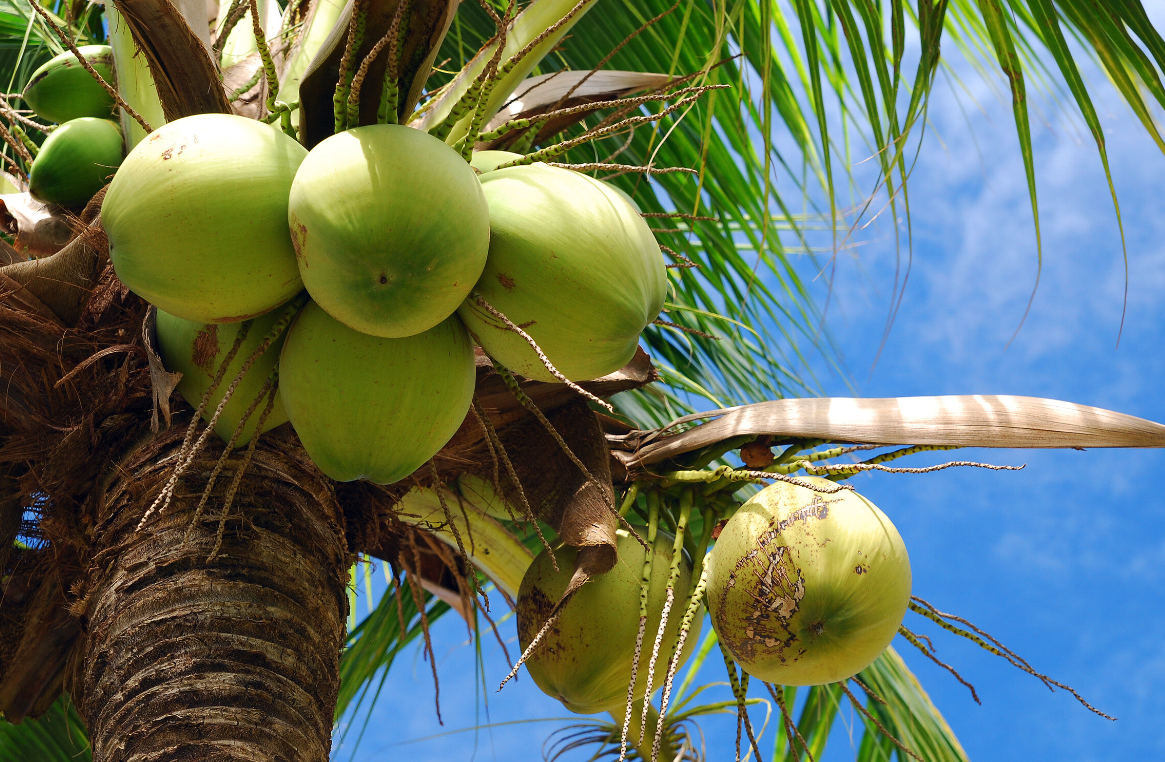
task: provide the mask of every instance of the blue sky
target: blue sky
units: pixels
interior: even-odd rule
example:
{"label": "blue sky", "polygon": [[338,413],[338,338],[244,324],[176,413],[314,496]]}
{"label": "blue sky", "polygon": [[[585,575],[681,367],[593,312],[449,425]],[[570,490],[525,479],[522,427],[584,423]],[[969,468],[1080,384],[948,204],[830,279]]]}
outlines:
{"label": "blue sky", "polygon": [[[1033,127],[1044,242],[1043,275],[1025,326],[1010,344],[1036,279],[1036,247],[1009,105],[967,76],[979,105],[962,98],[971,124],[941,82],[931,109],[931,130],[911,182],[915,241],[913,270],[902,307],[877,365],[872,367],[888,308],[895,261],[892,230],[884,220],[861,233],[862,246],[841,254],[828,319],[861,396],[967,393],[1028,394],[1097,405],[1165,422],[1165,159],[1098,75],[1093,76],[1129,241],[1129,301],[1123,336],[1116,347],[1125,282],[1118,230],[1095,148],[1081,128],[1047,106]],[[940,655],[980,689],[981,707],[948,675],[895,642],[975,760],[1092,760],[1165,758],[1165,693],[1165,502],[1156,477],[1165,471],[1165,451],[1024,452],[975,450],[966,457],[1028,467],[1019,473],[954,470],[931,475],[870,475],[853,482],[894,520],[911,551],[915,592],[947,611],[966,616],[1029,659],[1033,666],[1074,687],[1119,721],[1111,724],[977,648],[920,623],[917,628],[935,637]],[[354,759],[467,760],[475,757],[473,733],[398,745],[437,733],[430,672],[414,648],[400,657]],[[445,731],[485,722],[464,625],[450,617],[436,629]],[[507,671],[494,641],[483,641],[490,721],[563,716],[565,712],[524,678],[495,695],[496,682]],[[475,759],[538,759],[543,739],[562,722],[499,726],[478,736]],[[703,721],[710,760],[732,759],[734,724],[729,717]],[[827,760],[853,757],[844,724],[834,733]],[[815,362],[825,394],[848,395],[846,383]],[[812,287],[822,299],[828,284],[817,278]],[[337,759],[350,759],[351,742],[337,751]]]}

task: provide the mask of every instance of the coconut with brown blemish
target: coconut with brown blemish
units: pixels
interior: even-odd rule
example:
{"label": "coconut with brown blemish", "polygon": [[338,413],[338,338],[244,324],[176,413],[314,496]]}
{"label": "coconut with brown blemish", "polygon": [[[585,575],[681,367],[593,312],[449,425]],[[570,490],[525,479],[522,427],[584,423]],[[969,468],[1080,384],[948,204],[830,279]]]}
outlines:
{"label": "coconut with brown blemish", "polygon": [[[609,711],[623,717],[639,625],[639,596],[646,549],[624,529],[617,531],[618,560],[613,569],[584,583],[561,607],[559,616],[525,664],[538,687],[574,712],[586,714]],[[523,652],[540,631],[571,581],[579,549],[569,545],[555,551],[559,568],[556,572],[546,551],[538,555],[523,578],[517,602],[518,635]],[[661,620],[672,561],[673,537],[660,530],[653,545],[654,558],[648,592],[647,631],[655,634]],[[691,562],[683,556],[675,589],[677,600],[687,600],[692,591]],[[694,649],[703,615],[701,611],[689,636],[678,664],[682,665]],[[663,642],[674,649],[681,624],[679,616],[668,620]],[[666,676],[668,658],[658,660],[652,684],[662,685]],[[643,699],[647,683],[641,668],[634,699]]]}
{"label": "coconut with brown blemish", "polygon": [[[536,164],[496,169],[480,176],[481,185],[489,205],[491,233],[488,261],[474,290],[533,339],[559,371],[574,382],[596,378],[622,368],[633,357],[641,333],[663,309],[668,282],[663,257],[650,229],[626,195],[601,181],[561,168]],[[483,348],[500,363],[525,377],[550,382],[557,381],[525,339],[471,296],[458,311]]]}
{"label": "coconut with brown blemish", "polygon": [[[906,547],[892,522],[875,505],[853,491],[822,492],[780,481],[755,495],[741,507],[720,533],[711,556],[707,596],[714,629],[734,659],[753,677],[780,685],[817,685],[845,680],[867,667],[889,644],[901,624],[910,599],[911,573]],[[836,487],[831,481],[807,476],[803,481]]]}
{"label": "coconut with brown blemish", "polygon": [[287,207],[292,181],[307,152],[299,143],[271,126],[235,115],[201,114],[166,123],[136,145],[115,175],[102,205],[101,219],[110,241],[112,261],[118,278],[135,293],[168,312],[188,320],[209,323],[236,322],[265,313],[295,296],[302,288],[287,220]]}
{"label": "coconut with brown blemish", "polygon": [[[224,324],[206,324],[185,320],[160,310],[157,314],[158,351],[167,370],[183,374],[176,389],[191,407],[197,408],[239,333],[242,323]],[[248,409],[262,390],[279,356],[286,335],[284,331],[272,344],[268,350],[255,361],[234,391],[215,424],[215,432],[225,441],[229,441]],[[274,310],[253,320],[246,336],[204,409],[203,418],[209,422],[232,381],[250,356],[259,346],[266,335],[283,314],[283,310]],[[246,446],[254,433],[263,405],[261,401],[236,439],[236,446]],[[272,429],[289,420],[280,399],[276,396],[273,409],[264,422],[263,431]]]}

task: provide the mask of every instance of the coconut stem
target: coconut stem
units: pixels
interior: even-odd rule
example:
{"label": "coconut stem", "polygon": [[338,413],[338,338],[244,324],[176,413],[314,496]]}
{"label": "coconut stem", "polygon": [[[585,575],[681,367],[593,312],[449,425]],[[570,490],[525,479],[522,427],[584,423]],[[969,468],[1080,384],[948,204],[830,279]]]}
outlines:
{"label": "coconut stem", "polygon": [[[454,537],[459,552],[465,564],[467,572],[474,568],[472,561],[467,551],[446,499],[442,490],[443,486],[434,460],[430,459],[429,463],[430,473],[433,483],[433,488],[437,495],[447,524]],[[467,531],[470,530],[466,519]],[[476,579],[475,575],[468,575],[473,576],[474,582]],[[472,544],[472,535],[470,539]]]}
{"label": "coconut stem", "polygon": [[[176,481],[187,451],[191,445],[197,428],[197,422],[204,412],[212,395],[222,382],[228,367],[239,351],[253,324],[253,320],[247,320],[240,325],[233,344],[213,377],[192,417],[177,456],[177,466],[163,490],[143,516],[137,527],[138,532],[147,519],[163,499],[169,502],[168,494],[172,494],[173,485]],[[167,506],[163,504],[162,511]]]}
{"label": "coconut stem", "polygon": [[570,107],[557,109],[534,117],[509,120],[490,132],[484,133],[477,137],[478,141],[486,142],[498,139],[516,130],[529,128],[537,124],[544,124],[551,119],[583,113],[587,113],[607,108],[622,107],[636,107],[644,104],[686,95],[696,92],[702,92],[701,88],[692,87],[668,94],[659,93],[597,102],[592,102]]}
{"label": "coconut stem", "polygon": [[415,532],[408,532],[408,543],[412,552],[414,566],[411,570],[406,567],[407,577],[417,610],[420,614],[423,636],[431,667],[435,690],[435,707],[439,724],[444,725],[441,717],[439,699],[439,681],[435,661],[435,655],[432,645],[426,608],[424,594],[420,584],[421,556],[415,540]]}
{"label": "coconut stem", "polygon": [[[27,177],[33,161],[33,158],[23,144],[0,123],[0,135],[6,143],[12,147],[16,153],[25,163],[25,168],[20,168],[23,174]],[[13,162],[15,166],[20,167]]]}
{"label": "coconut stem", "polygon": [[350,20],[344,52],[341,58],[340,67],[336,89],[333,97],[334,117],[334,132],[339,133],[345,130],[347,126],[347,112],[345,104],[353,74],[349,73],[352,55],[359,47],[362,41],[366,18],[366,9],[364,0],[355,0]]}
{"label": "coconut stem", "polygon": [[198,521],[212,492],[213,486],[226,463],[248,421],[268,393],[272,386],[274,378],[274,370],[240,419],[209,477],[191,520],[184,538],[184,542],[190,541]]}
{"label": "coconut stem", "polygon": [[667,711],[675,675],[677,671],[687,637],[693,623],[706,587],[708,568],[702,557],[700,563],[701,568],[699,580],[693,592],[681,623],[677,644],[669,663],[662,696],[660,712],[656,732],[656,740],[653,750],[651,760],[655,762],[658,757],[659,750],[658,746],[663,730],[664,719]]}
{"label": "coconut stem", "polygon": [[563,154],[572,148],[638,124],[654,122],[694,102],[707,90],[720,89],[727,86],[714,85],[702,87],[700,92],[682,99],[655,114],[631,117],[604,128],[592,130],[580,136],[557,143],[499,166],[498,169],[547,161]]}
{"label": "coconut stem", "polygon": [[920,641],[918,636],[903,625],[897,630],[903,637],[915,647],[925,656],[949,672],[962,684],[968,688],[977,704],[982,704],[973,685],[967,681],[950,665],[940,660]]}
{"label": "coconut stem", "polygon": [[224,22],[217,35],[211,48],[212,58],[216,64],[221,65],[222,57],[222,50],[233,29],[246,13],[248,8],[244,0],[233,0],[224,18]]}
{"label": "coconut stem", "polygon": [[39,148],[36,144],[18,124],[13,121],[10,125],[11,133],[21,141],[31,156],[34,158],[39,154]]}
{"label": "coconut stem", "polygon": [[[658,725],[659,714],[645,697],[631,704],[625,713],[621,715],[619,709],[612,710],[611,715],[617,724],[622,720],[623,727],[630,727],[632,735],[638,736],[642,727],[636,728],[639,723],[639,717],[645,714],[647,721],[647,730],[643,741],[633,744],[640,760],[647,762],[651,757],[653,747],[658,745],[660,749],[660,756],[668,762],[677,759],[681,749],[677,748],[671,740],[658,737],[655,733],[655,729]],[[620,758],[626,760],[625,749]],[[625,730],[624,739],[628,736]]]}
{"label": "coconut stem", "polygon": [[267,403],[257,422],[255,431],[252,436],[242,462],[236,471],[229,486],[225,496],[216,533],[216,541],[207,559],[208,565],[215,559],[222,545],[226,522],[236,494],[242,479],[251,461],[264,424],[272,411],[274,407],[278,392],[278,365],[271,372]]}
{"label": "coconut stem", "polygon": [[407,5],[407,0],[399,0],[389,27],[381,38],[376,42],[362,61],[356,74],[351,83],[350,91],[347,97],[347,125],[352,126],[359,125],[359,108],[362,85],[372,64],[386,46],[392,45],[385,71],[385,84],[391,78],[395,80],[397,67],[395,57],[401,21]]}
{"label": "coconut stem", "polygon": [[384,75],[383,86],[378,112],[378,124],[398,124],[399,94],[399,51],[400,31],[404,24],[403,19],[404,9],[409,4],[409,0],[400,0],[391,26],[386,36],[391,35],[389,46],[388,59]]}
{"label": "coconut stem", "polygon": [[620,515],[625,517],[636,501],[640,490],[640,482],[634,482],[625,493],[624,498],[619,510]]}
{"label": "coconut stem", "polygon": [[486,107],[496,84],[500,78],[498,72],[498,63],[506,43],[515,2],[511,0],[501,21],[501,25],[498,29],[498,39],[494,54],[486,67],[484,81],[465,135],[462,139],[460,150],[463,158],[468,162],[471,158],[473,150],[476,143],[486,116]]}
{"label": "coconut stem", "polygon": [[558,620],[565,606],[577,591],[589,578],[584,578],[578,587],[565,593],[555,606],[547,620],[543,625],[527,647],[506,677],[502,681],[498,689],[499,693],[506,683],[516,676],[521,667],[534,653],[547,633]]}
{"label": "coconut stem", "polygon": [[739,678],[736,669],[736,664],[721,640],[719,645],[724,661],[733,694],[737,701],[738,720],[742,721],[748,737],[757,762],[762,762],[762,760],[748,713],[746,699],[749,677],[748,673],[741,670]]}
{"label": "coconut stem", "polygon": [[[793,740],[799,742],[802,749],[809,762],[815,762],[812,754],[808,748],[806,741],[794,722],[788,707],[789,703],[785,695],[786,686],[775,686],[770,683],[763,683],[778,706],[789,744],[789,750],[793,751]],[[793,688],[793,699],[796,695],[796,688]]]}
{"label": "coconut stem", "polygon": [[262,62],[261,68],[264,73],[268,92],[266,102],[267,112],[274,112],[276,100],[279,92],[278,76],[262,27],[258,9],[257,0],[249,0],[250,6],[253,32],[257,48]]}
{"label": "coconut stem", "polygon": [[[1074,689],[1034,670],[1027,661],[989,634],[974,625],[966,619],[940,611],[928,602],[916,596],[912,596],[912,600],[909,604],[909,609],[929,619],[948,631],[970,640],[985,650],[1006,660],[1014,666],[1040,680],[1051,690],[1058,687],[1071,693],[1081,704],[1094,713],[1109,720],[1117,719],[1098,710],[1089,703]],[[973,633],[951,624],[946,619],[957,621],[971,628]]]}
{"label": "coconut stem", "polygon": [[[646,627],[648,601],[654,555],[654,545],[658,529],[660,495],[658,491],[652,490],[647,494],[648,514],[648,549],[645,554],[641,575],[639,619],[635,650],[633,656],[625,713],[622,727],[620,753],[620,762],[626,759],[634,696]],[[642,746],[645,722],[641,719],[637,747]],[[642,712],[645,718],[650,696],[645,696]]]}
{"label": "coconut stem", "polygon": [[[653,678],[674,599],[674,588],[678,578],[683,551],[684,534],[689,521],[694,499],[694,490],[688,486],[680,493],[680,509],[672,551],[671,564],[665,595],[665,600],[646,677],[646,696],[650,698],[653,688]],[[646,714],[642,720],[646,724]]]}
{"label": "coconut stem", "polygon": [[246,93],[256,86],[263,77],[265,73],[264,67],[259,67],[255,72],[253,76],[245,83],[231,93],[228,97],[229,102],[234,102],[238,100]]}
{"label": "coconut stem", "polygon": [[863,716],[868,721],[874,724],[877,729],[896,746],[903,752],[919,762],[926,762],[920,756],[911,749],[907,747],[895,736],[864,706],[860,702],[844,682],[838,683],[852,704]]}

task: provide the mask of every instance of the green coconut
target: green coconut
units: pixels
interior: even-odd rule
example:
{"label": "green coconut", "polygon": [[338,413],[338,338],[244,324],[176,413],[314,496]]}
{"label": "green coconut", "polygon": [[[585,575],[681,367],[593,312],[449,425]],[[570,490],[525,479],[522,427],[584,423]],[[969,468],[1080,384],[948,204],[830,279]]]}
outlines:
{"label": "green coconut", "polygon": [[[496,170],[479,178],[490,207],[491,238],[489,260],[474,290],[533,338],[561,373],[575,381],[595,378],[619,369],[633,358],[641,331],[658,315],[664,304],[667,282],[664,258],[646,222],[620,192],[595,179],[565,169],[536,164]],[[526,377],[546,381],[555,380],[526,341],[474,301],[466,300],[458,312],[485,351],[504,365]]]}
{"label": "green coconut", "polygon": [[297,142],[270,125],[235,115],[202,114],[173,121],[155,130],[129,153],[111,184],[100,215],[111,244],[111,258],[118,277],[137,294],[169,313],[200,323],[233,323],[268,312],[303,290],[287,225],[287,206],[292,180],[307,151]]}
{"label": "green coconut", "polygon": [[[158,350],[166,370],[183,374],[176,389],[188,404],[197,408],[223,360],[234,344],[242,323],[224,324],[206,324],[189,321],[158,310],[157,317]],[[250,368],[225,406],[215,426],[215,432],[225,441],[229,441],[243,415],[258,396],[277,361],[286,335],[286,330]],[[251,327],[217,389],[211,396],[203,413],[203,419],[209,422],[226,391],[246,360],[258,347],[267,333],[282,315],[283,310],[277,309],[253,320]],[[247,445],[255,432],[259,417],[266,404],[265,395],[248,420],[235,444],[239,447]],[[278,395],[261,431],[267,431],[289,420]]]}
{"label": "green coconut", "polygon": [[381,337],[400,337],[418,334],[442,322],[455,311],[483,271],[489,246],[489,210],[475,173],[459,154],[441,141],[421,131],[399,125],[375,125],[353,129],[328,138],[313,149],[298,171],[291,192],[288,216],[303,281],[314,301],[340,322],[362,332]]}
{"label": "green coconut", "polygon": [[[21,97],[40,117],[50,122],[63,123],[83,117],[111,118],[114,110],[114,99],[104,87],[85,70],[72,52],[65,52],[49,60],[33,73]],[[108,45],[91,45],[78,48],[82,55],[106,82],[113,84],[113,51]]]}
{"label": "green coconut", "polygon": [[[894,525],[874,504],[852,491],[824,493],[780,481],[758,493],[745,503],[723,529],[713,550],[707,592],[712,623],[720,640],[744,670],[757,679],[784,685],[818,685],[846,680],[868,666],[889,645],[902,622],[911,595],[911,571],[906,548]],[[812,478],[807,480],[835,487],[828,480]]]}
{"label": "green coconut", "polygon": [[501,150],[485,150],[481,151],[476,151],[472,154],[470,165],[479,172],[483,174],[493,171],[499,166],[513,161],[522,158],[522,154]]}
{"label": "green coconut", "polygon": [[[639,603],[645,549],[622,528],[617,533],[618,561],[612,570],[585,583],[563,607],[556,625],[548,630],[542,642],[525,664],[538,687],[573,712],[585,714],[608,711],[623,715],[639,624]],[[517,624],[520,644],[523,652],[543,626],[571,580],[579,549],[566,545],[555,551],[559,571],[555,571],[545,549],[536,557],[523,578],[517,601]],[[662,615],[671,564],[674,538],[660,530],[655,541],[644,644],[640,659],[635,699],[643,699],[651,649]],[[691,591],[691,566],[686,556],[680,560],[680,571],[659,660],[653,675],[653,686],[662,686],[666,677],[668,659],[675,645]],[[699,610],[686,640],[679,665],[691,655],[699,636],[704,611]],[[646,528],[638,527],[641,536],[647,536]]]}
{"label": "green coconut", "polygon": [[363,478],[383,485],[401,480],[426,463],[452,437],[468,413],[476,381],[472,344],[460,320],[454,315],[425,332],[405,338],[375,337],[347,328],[311,301],[289,331],[280,359],[280,390],[288,416],[311,458],[326,475],[341,482]]}
{"label": "green coconut", "polygon": [[31,166],[29,188],[32,195],[40,200],[65,206],[79,206],[84,204],[113,176],[123,159],[123,138],[119,126],[110,120],[90,117],[81,117],[61,124],[46,138]]}

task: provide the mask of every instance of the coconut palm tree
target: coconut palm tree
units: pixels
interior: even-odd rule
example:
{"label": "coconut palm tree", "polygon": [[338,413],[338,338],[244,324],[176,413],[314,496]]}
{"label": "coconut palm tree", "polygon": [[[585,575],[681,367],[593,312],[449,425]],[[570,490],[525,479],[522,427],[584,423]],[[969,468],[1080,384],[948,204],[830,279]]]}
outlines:
{"label": "coconut palm tree", "polygon": [[[573,386],[519,378],[479,354],[475,407],[448,445],[418,472],[397,484],[337,483],[319,472],[288,425],[223,451],[156,352],[155,310],[117,280],[100,220],[101,193],[82,209],[50,208],[21,193],[3,197],[7,237],[0,272],[0,518],[4,595],[0,608],[0,706],[6,721],[0,748],[42,759],[75,758],[83,727],[95,759],[326,759],[334,721],[404,647],[453,609],[472,621],[490,616],[477,597],[489,582],[510,596],[547,531],[569,544],[596,548],[584,576],[603,573],[604,548],[614,547],[614,510],[671,524],[697,560],[751,483],[803,471],[842,479],[856,468],[829,462],[854,451],[838,444],[903,446],[859,465],[869,469],[914,451],[960,446],[1162,446],[1162,427],[1105,411],[1037,400],[936,398],[914,402],[817,400],[802,352],[832,350],[791,257],[820,226],[840,245],[876,200],[909,224],[908,179],[945,40],[1008,79],[1038,233],[1038,209],[1027,103],[1032,78],[1066,87],[1107,163],[1102,131],[1068,39],[1094,57],[1160,146],[1149,103],[1165,104],[1165,45],[1138,2],[807,2],[619,0],[537,0],[521,6],[495,0],[225,2],[209,11],[202,0],[119,0],[102,6],[13,0],[0,11],[0,57],[15,92],[46,59],[92,42],[112,45],[119,119],[129,148],[164,123],[200,113],[234,113],[265,121],[311,147],[345,127],[397,121],[429,131],[461,151],[499,149],[601,176],[630,196],[651,223],[671,263],[666,313],[642,334],[643,353],[617,373]],[[843,692],[864,712],[863,760],[915,753],[927,759],[964,759],[958,742],[902,661],[889,649],[858,678],[872,698],[860,702],[843,683],[812,688],[801,716],[784,724],[787,754],[820,753]],[[5,163],[19,185],[49,129],[12,93],[0,105]],[[398,574],[373,614],[355,623],[345,590],[354,560],[380,558]],[[663,712],[658,755],[685,754],[682,711],[648,704],[587,737],[618,749],[622,727]],[[878,164],[878,187],[859,189],[869,203],[844,215],[836,198],[847,183],[851,138],[864,142]],[[729,667],[741,711],[748,677]],[[791,706],[796,689],[775,687],[773,701]],[[632,753],[654,756],[648,739]],[[943,618],[918,602],[917,615]]]}

